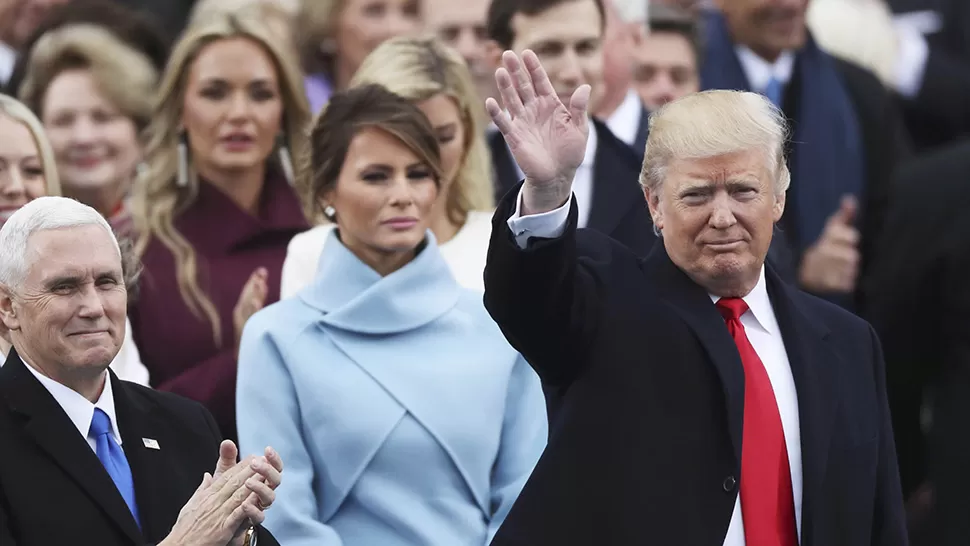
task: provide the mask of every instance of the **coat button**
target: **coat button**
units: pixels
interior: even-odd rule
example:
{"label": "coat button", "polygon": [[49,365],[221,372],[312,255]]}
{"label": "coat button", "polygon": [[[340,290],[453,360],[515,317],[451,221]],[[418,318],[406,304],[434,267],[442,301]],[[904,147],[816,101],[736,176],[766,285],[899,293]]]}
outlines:
{"label": "coat button", "polygon": [[736,480],[734,476],[729,476],[725,478],[722,484],[723,490],[726,492],[733,492],[736,486]]}

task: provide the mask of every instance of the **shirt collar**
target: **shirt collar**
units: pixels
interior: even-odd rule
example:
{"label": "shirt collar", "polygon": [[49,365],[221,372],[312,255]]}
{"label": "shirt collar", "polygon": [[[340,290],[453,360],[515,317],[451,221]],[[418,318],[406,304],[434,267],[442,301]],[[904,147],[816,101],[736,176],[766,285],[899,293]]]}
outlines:
{"label": "shirt collar", "polygon": [[42,374],[24,359],[26,367],[50,393],[75,425],[82,437],[88,438],[89,432],[95,409],[99,408],[110,418],[112,433],[116,442],[121,445],[122,439],[118,428],[111,379],[106,369],[104,373],[104,386],[100,396],[96,403],[92,403],[80,394],[66,386]]}
{"label": "shirt collar", "polygon": [[735,50],[752,90],[758,92],[763,92],[772,78],[783,84],[787,84],[791,78],[795,57],[791,51],[784,51],[775,62],[769,62],[764,59],[745,46],[736,46]]}
{"label": "shirt collar", "polygon": [[617,108],[605,121],[605,123],[612,133],[622,141],[631,146],[635,144],[638,130],[641,121],[642,109],[642,104],[638,94],[631,88],[627,93],[623,101]]}
{"label": "shirt collar", "polygon": [[6,84],[10,79],[13,73],[16,64],[17,56],[16,50],[4,43],[0,41],[0,83]]}
{"label": "shirt collar", "polygon": [[[745,314],[750,313],[754,318],[759,326],[768,333],[774,335],[779,333],[779,329],[773,312],[766,285],[765,268],[762,266],[757,284],[747,295],[742,298],[747,305],[749,309]],[[716,303],[721,297],[709,293],[712,302]]]}

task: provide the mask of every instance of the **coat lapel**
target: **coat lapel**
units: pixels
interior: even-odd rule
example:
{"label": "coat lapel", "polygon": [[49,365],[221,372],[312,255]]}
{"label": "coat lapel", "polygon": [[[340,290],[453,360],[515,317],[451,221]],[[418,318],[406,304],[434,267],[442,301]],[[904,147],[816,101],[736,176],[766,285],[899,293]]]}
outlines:
{"label": "coat lapel", "polygon": [[24,430],[91,499],[92,503],[100,507],[107,517],[135,544],[143,543],[144,539],[123,498],[105,469],[87,442],[52,396],[25,366],[15,351],[11,351],[0,373],[0,391],[11,409],[25,418]]}
{"label": "coat lapel", "polygon": [[646,142],[649,134],[649,113],[645,108],[641,108],[640,117],[635,140],[633,146],[634,150],[641,159],[642,160],[645,153]]}
{"label": "coat lapel", "polygon": [[839,374],[840,358],[831,348],[826,339],[830,333],[822,320],[812,316],[805,311],[809,307],[797,305],[798,300],[807,297],[782,281],[772,267],[768,267],[766,274],[769,295],[783,339],[797,391],[802,452],[803,495],[802,506],[802,545],[807,546],[813,544],[813,516],[819,511],[824,500],[822,493],[835,417],[839,406]]}
{"label": "coat lapel", "polygon": [[587,227],[608,235],[613,233],[619,223],[633,206],[646,207],[645,199],[638,183],[640,162],[632,148],[618,139],[598,120],[593,119],[593,125],[597,133],[597,142],[593,167],[593,195]]}
{"label": "coat lapel", "polygon": [[[123,447],[132,472],[143,533],[145,537],[161,539],[170,531],[171,523],[169,515],[171,507],[180,505],[180,499],[173,496],[168,477],[173,474],[167,470],[172,466],[168,450],[177,445],[168,433],[169,429],[162,419],[150,408],[130,395],[128,386],[112,373],[111,376],[119,430],[123,439]],[[145,439],[153,440],[159,449],[152,449],[146,445]]]}
{"label": "coat lapel", "polygon": [[664,244],[658,244],[645,260],[645,268],[657,285],[657,292],[687,324],[700,341],[720,377],[725,397],[728,423],[736,460],[740,466],[741,455],[744,401],[744,376],[743,367],[737,347],[708,293],[674,265],[668,256]]}
{"label": "coat lapel", "polygon": [[488,138],[495,179],[494,184],[496,201],[500,201],[503,196],[520,181],[516,165],[507,146],[506,142],[500,132],[496,130]]}

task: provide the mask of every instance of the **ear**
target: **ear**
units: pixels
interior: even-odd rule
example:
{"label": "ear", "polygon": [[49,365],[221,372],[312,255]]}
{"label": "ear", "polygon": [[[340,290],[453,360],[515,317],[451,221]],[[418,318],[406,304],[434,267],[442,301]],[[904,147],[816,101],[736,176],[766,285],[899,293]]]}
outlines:
{"label": "ear", "polygon": [[654,190],[644,187],[643,190],[644,196],[647,202],[650,214],[652,218],[653,222],[657,229],[662,230],[663,228],[663,214],[660,205],[660,188]]}
{"label": "ear", "polygon": [[775,193],[775,201],[772,208],[772,212],[773,222],[775,223],[779,222],[783,214],[785,208],[786,198],[786,193],[784,192],[779,194]]}
{"label": "ear", "polygon": [[20,330],[20,325],[16,310],[17,305],[14,301],[12,291],[5,285],[0,284],[0,321],[7,330]]}
{"label": "ear", "polygon": [[500,46],[495,40],[487,40],[485,44],[485,57],[488,64],[493,71],[502,66],[502,55],[505,49]]}

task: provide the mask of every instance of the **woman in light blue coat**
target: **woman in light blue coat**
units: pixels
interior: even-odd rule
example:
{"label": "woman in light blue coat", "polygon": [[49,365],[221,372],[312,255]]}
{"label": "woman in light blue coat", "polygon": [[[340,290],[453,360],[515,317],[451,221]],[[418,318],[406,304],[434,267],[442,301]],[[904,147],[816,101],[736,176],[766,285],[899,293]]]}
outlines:
{"label": "woman in light blue coat", "polygon": [[544,399],[537,375],[509,345],[484,308],[480,294],[458,286],[427,225],[438,202],[439,148],[429,122],[414,105],[382,88],[371,84],[335,95],[311,133],[313,181],[307,197],[322,206],[325,215],[338,225],[325,244],[314,281],[296,295],[257,312],[245,326],[240,350],[237,397],[239,439],[242,451],[275,445],[285,463],[284,478],[265,523],[281,543],[290,546],[456,546],[488,544],[530,474],[545,445],[547,430]]}

